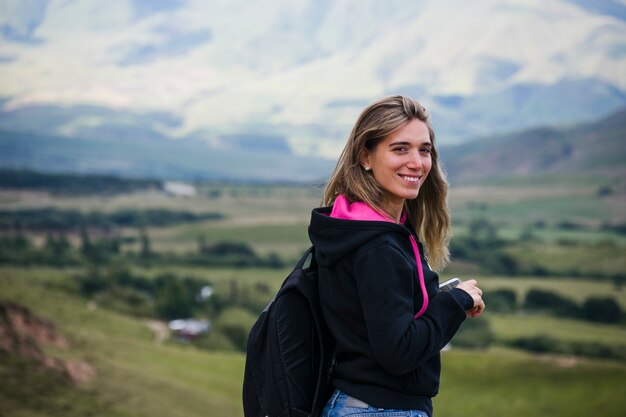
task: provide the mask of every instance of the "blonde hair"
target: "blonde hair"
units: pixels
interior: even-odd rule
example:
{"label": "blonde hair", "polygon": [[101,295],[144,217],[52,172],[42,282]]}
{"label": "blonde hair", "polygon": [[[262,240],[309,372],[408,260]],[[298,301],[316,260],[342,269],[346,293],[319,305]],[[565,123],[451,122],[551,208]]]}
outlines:
{"label": "blonde hair", "polygon": [[361,201],[383,214],[383,191],[371,173],[364,170],[361,164],[361,158],[366,150],[372,150],[388,135],[412,120],[417,119],[425,123],[428,128],[432,145],[431,157],[432,161],[431,170],[420,190],[417,198],[405,201],[404,209],[420,238],[425,244],[430,264],[436,269],[442,269],[449,261],[450,216],[447,201],[448,185],[445,174],[439,164],[438,154],[435,147],[435,135],[429,120],[429,115],[426,109],[415,100],[401,96],[392,96],[374,102],[364,109],[355,124],[333,172],[324,190],[322,205],[331,206],[339,194],[343,194],[350,202]]}

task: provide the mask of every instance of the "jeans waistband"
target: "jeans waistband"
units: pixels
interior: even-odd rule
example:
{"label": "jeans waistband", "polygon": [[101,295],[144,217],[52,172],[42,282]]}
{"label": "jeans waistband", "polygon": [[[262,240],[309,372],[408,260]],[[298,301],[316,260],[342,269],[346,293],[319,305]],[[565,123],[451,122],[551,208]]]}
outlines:
{"label": "jeans waistband", "polygon": [[344,403],[345,407],[364,408],[368,408],[370,407],[368,403],[365,403],[365,402],[346,394],[346,399]]}

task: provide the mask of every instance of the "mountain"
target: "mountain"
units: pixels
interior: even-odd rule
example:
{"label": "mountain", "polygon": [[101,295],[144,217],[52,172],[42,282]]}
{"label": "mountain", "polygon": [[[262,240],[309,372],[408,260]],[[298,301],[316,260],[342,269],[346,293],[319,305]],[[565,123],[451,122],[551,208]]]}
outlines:
{"label": "mountain", "polygon": [[[266,181],[324,181],[333,169],[335,161],[314,156],[306,157],[293,154],[283,138],[259,135],[227,137],[211,142],[192,136],[175,141],[151,131],[138,129],[132,137],[118,133],[111,137],[110,132],[95,132],[91,139],[44,135],[0,130],[0,168],[24,168],[42,171],[111,174],[130,177],[144,177],[164,179],[224,179]],[[444,138],[438,137],[441,159],[453,184],[458,184],[529,180],[566,176],[576,180],[595,178],[609,181],[626,177],[626,107],[610,116],[594,122],[566,127],[539,127],[511,133],[480,138],[458,145],[447,145]]]}
{"label": "mountain", "polygon": [[438,133],[449,143],[460,143],[476,137],[546,125],[553,126],[592,121],[626,106],[626,3],[622,0],[554,0],[533,3],[526,0],[425,1],[325,0],[237,0],[217,2],[182,0],[117,0],[109,3],[96,0],[4,0],[0,5],[0,129],[41,135],[81,138],[146,135],[184,141],[191,137],[225,147],[240,146],[242,138],[256,137],[255,143],[268,141],[267,149],[286,146],[297,154],[336,158],[352,125],[364,105],[381,96],[400,93],[416,97],[430,109]]}
{"label": "mountain", "polygon": [[538,181],[548,178],[569,178],[575,181],[597,180],[619,182],[623,183],[626,173],[626,108],[617,112],[601,120],[590,123],[561,128],[543,127],[471,141],[460,145],[441,148],[441,157],[452,183],[463,184],[489,182],[493,183],[514,180]]}
{"label": "mountain", "polygon": [[[258,141],[253,137],[240,137],[228,141],[229,147],[211,146],[205,142],[191,138],[176,141],[156,136],[142,136],[140,131],[135,137],[94,137],[87,139],[5,131],[0,131],[0,168],[24,168],[47,172],[112,174],[124,177],[194,180],[301,181],[323,181],[332,170],[333,163],[326,159],[293,155],[278,138],[260,141],[262,146],[245,146]],[[235,142],[238,146],[233,148]]]}

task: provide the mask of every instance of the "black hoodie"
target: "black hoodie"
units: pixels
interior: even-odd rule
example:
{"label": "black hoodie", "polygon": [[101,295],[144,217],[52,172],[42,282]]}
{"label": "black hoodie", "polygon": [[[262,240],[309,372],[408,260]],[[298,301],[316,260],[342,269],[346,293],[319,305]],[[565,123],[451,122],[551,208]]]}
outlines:
{"label": "black hoodie", "polygon": [[[440,370],[440,351],[450,340],[466,317],[465,311],[473,307],[471,295],[460,289],[444,292],[438,290],[438,275],[430,269],[423,255],[423,246],[416,239],[414,229],[407,223],[400,225],[385,218],[363,203],[348,203],[344,196],[339,196],[332,207],[313,209],[308,235],[316,249],[316,259],[319,266],[320,301],[324,316],[336,341],[336,363],[333,373],[333,385],[352,396],[379,408],[424,410],[432,415],[432,397],[438,393]],[[427,300],[422,296],[425,290],[428,294]],[[416,255],[421,259],[416,263]]]}

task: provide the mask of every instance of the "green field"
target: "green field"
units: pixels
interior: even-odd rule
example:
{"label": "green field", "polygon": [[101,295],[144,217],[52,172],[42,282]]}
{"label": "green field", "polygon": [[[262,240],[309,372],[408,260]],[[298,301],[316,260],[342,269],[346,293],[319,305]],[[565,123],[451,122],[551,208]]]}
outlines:
{"label": "green field", "polygon": [[579,302],[583,302],[587,298],[591,296],[596,297],[612,297],[618,301],[622,307],[626,309],[626,288],[617,288],[612,282],[561,278],[537,277],[516,277],[514,280],[509,277],[489,276],[485,277],[473,277],[478,279],[481,285],[486,291],[498,289],[510,289],[515,290],[519,304],[530,289],[538,289],[554,291]]}
{"label": "green field", "polygon": [[[212,417],[241,416],[240,392],[244,358],[242,354],[209,352],[174,343],[157,344],[143,321],[101,309],[89,310],[86,301],[50,286],[50,281],[39,282],[43,270],[33,273],[3,269],[0,273],[0,292],[3,298],[18,300],[40,315],[47,317],[57,324],[59,331],[72,341],[69,350],[49,349],[48,353],[68,359],[86,360],[96,368],[97,376],[89,384],[76,386],[61,383],[53,374],[42,372],[31,364],[2,362],[0,369],[5,381],[0,389],[0,399],[5,415],[16,416],[208,416]],[[607,361],[564,358],[529,354],[506,349],[495,349],[484,351],[467,351],[454,349],[445,353],[441,393],[435,403],[438,416],[451,417],[467,413],[496,417],[503,416],[551,415],[555,417],[596,415],[620,417],[626,404],[626,364]],[[572,322],[573,332],[587,332],[589,327]],[[546,330],[562,327],[562,323],[553,323]],[[31,378],[34,383],[24,384],[20,382]],[[500,322],[493,320],[499,332]],[[534,326],[542,328],[536,320]],[[598,329],[597,334],[607,329]]]}
{"label": "green field", "polygon": [[[88,384],[74,385],[28,361],[7,355],[0,357],[0,416],[216,416],[242,416],[241,391],[244,357],[240,352],[211,351],[173,341],[158,342],[145,317],[132,316],[111,305],[77,295],[75,277],[86,272],[84,264],[70,267],[0,265],[0,299],[17,301],[52,321],[71,342],[69,349],[45,348],[48,355],[68,360],[86,361],[96,369],[96,377]],[[577,184],[563,183],[547,185],[453,187],[451,198],[456,237],[466,236],[471,221],[484,218],[495,225],[508,253],[521,265],[540,265],[558,275],[535,276],[523,273],[515,276],[486,272],[478,262],[457,259],[441,276],[476,277],[486,293],[499,289],[514,289],[519,305],[530,289],[550,290],[581,304],[590,297],[612,297],[626,311],[626,288],[612,280],[626,269],[626,236],[600,228],[604,222],[626,223],[623,207],[625,191],[598,200],[596,183]],[[601,324],[520,311],[510,314],[496,314],[487,308],[485,315],[494,333],[495,342],[488,350],[466,350],[454,347],[444,354],[441,394],[435,399],[436,416],[447,417],[474,414],[485,416],[622,416],[626,406],[626,361],[528,353],[503,346],[515,339],[546,335],[563,342],[598,342],[618,350],[626,345],[625,323]],[[306,229],[311,209],[319,203],[320,188],[316,186],[223,185],[205,184],[196,198],[176,198],[156,191],[108,196],[52,196],[44,192],[0,190],[0,209],[46,207],[111,212],[124,208],[166,208],[200,213],[218,212],[226,216],[221,220],[148,229],[152,249],[159,253],[190,253],[198,250],[198,240],[245,243],[261,256],[276,252],[289,266],[309,244]],[[157,262],[128,264],[133,273],[149,279],[168,273],[212,283],[217,295],[226,297],[235,284],[240,291],[253,291],[256,285],[265,285],[273,294],[290,269],[218,267],[212,268],[184,264]],[[137,239],[123,246],[123,253],[140,251]],[[30,234],[36,245],[44,245],[45,231]],[[118,231],[125,237],[137,237],[138,230],[130,228]],[[68,237],[76,248],[80,238],[75,231]],[[577,225],[573,230],[558,225],[565,221]],[[531,230],[533,239],[518,240]]]}
{"label": "green field", "polygon": [[452,417],[464,415],[478,415],[488,417],[521,416],[582,417],[591,415],[598,416],[623,416],[626,393],[624,366],[620,364],[571,360],[546,356],[531,356],[512,351],[498,349],[486,352],[444,352],[441,394],[434,401],[436,415],[442,417]]}

